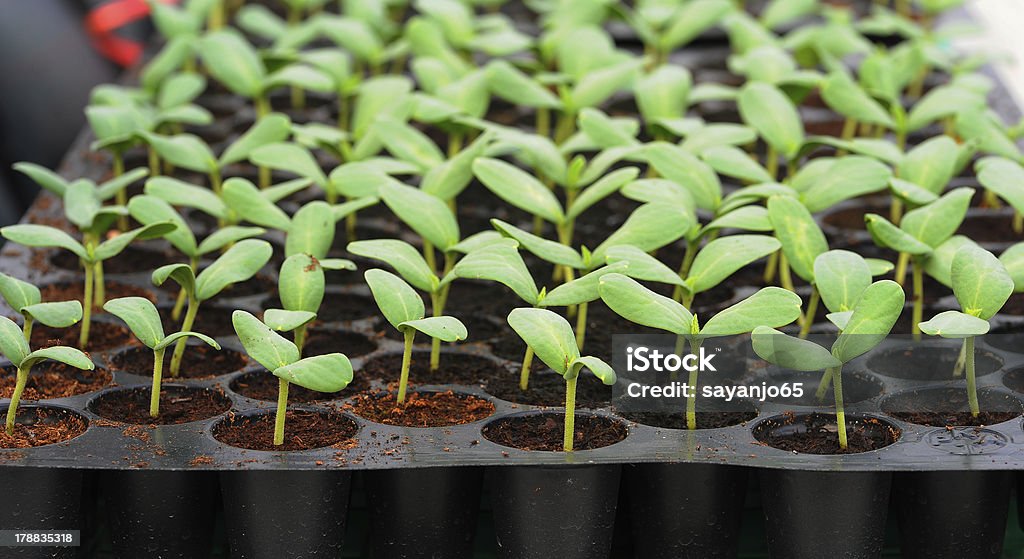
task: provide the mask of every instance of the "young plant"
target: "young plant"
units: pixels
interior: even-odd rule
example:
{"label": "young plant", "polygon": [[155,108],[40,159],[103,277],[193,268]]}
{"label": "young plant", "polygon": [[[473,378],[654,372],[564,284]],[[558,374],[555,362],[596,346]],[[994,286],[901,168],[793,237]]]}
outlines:
{"label": "young plant", "polygon": [[353,371],[350,361],[343,353],[332,353],[303,359],[295,344],[279,335],[253,315],[237,309],[232,316],[233,327],[248,356],[279,378],[279,395],[276,411],[273,444],[282,446],[284,439],[289,385],[293,383],[313,391],[330,393],[342,390],[352,381]]}
{"label": "young plant", "polygon": [[306,342],[308,326],[316,318],[323,300],[325,291],[325,281],[324,270],[355,269],[355,265],[351,261],[340,259],[319,259],[307,253],[298,253],[287,257],[280,268],[278,288],[282,309],[267,309],[264,314],[264,322],[276,331],[293,331],[293,340],[301,355]]}
{"label": "young plant", "polygon": [[22,315],[23,323],[22,329],[26,342],[31,343],[31,336],[34,323],[38,322],[52,328],[67,328],[79,322],[83,316],[82,304],[78,301],[48,302],[42,302],[41,294],[38,288],[32,284],[0,272],[0,295],[11,309]]}
{"label": "young plant", "polygon": [[961,309],[941,312],[928,321],[920,323],[920,330],[930,335],[963,340],[962,351],[965,366],[969,407],[973,417],[977,417],[980,411],[977,393],[975,366],[975,338],[988,332],[990,328],[989,320],[1001,309],[1014,290],[1014,281],[1003,262],[987,251],[977,246],[965,245],[958,250],[953,258],[950,272],[953,291]]}
{"label": "young plant", "polygon": [[[169,279],[175,281],[186,292],[187,306],[181,329],[186,332],[191,331],[202,303],[214,297],[232,284],[249,280],[271,259],[273,248],[266,240],[246,239],[235,244],[197,275],[189,264],[171,264],[163,266],[153,272],[152,280],[155,285],[159,286]],[[179,339],[176,343],[170,364],[170,375],[177,378],[185,346],[186,339]]]}
{"label": "young plant", "polygon": [[94,370],[94,365],[90,358],[79,350],[68,347],[54,346],[33,351],[26,340],[23,331],[12,321],[5,317],[0,317],[0,352],[17,368],[16,377],[16,384],[8,406],[6,420],[6,435],[13,435],[13,430],[17,415],[17,409],[23,392],[26,386],[31,368],[36,364],[48,359],[60,362],[79,369]]}
{"label": "young plant", "polygon": [[689,2],[640,2],[631,11],[624,7],[618,9],[625,12],[625,19],[637,33],[644,44],[646,52],[653,57],[653,64],[657,66],[667,64],[669,55],[696,39],[703,33],[716,25],[736,8],[735,3],[728,0],[696,0]]}
{"label": "young plant", "polygon": [[149,412],[151,417],[155,418],[159,416],[159,408],[164,356],[167,348],[178,341],[191,337],[197,338],[220,351],[220,345],[215,340],[201,333],[185,331],[165,335],[160,315],[154,304],[147,299],[138,297],[126,297],[112,300],[104,304],[104,310],[116,316],[126,323],[138,340],[153,351],[154,361],[150,408]]}
{"label": "young plant", "polygon": [[454,317],[444,316],[426,317],[423,301],[412,287],[395,274],[379,269],[372,269],[365,272],[364,276],[374,298],[386,320],[404,336],[404,349],[397,398],[398,405],[404,404],[406,396],[414,337],[417,331],[446,342],[453,342],[466,339],[468,333],[463,323]]}
{"label": "young plant", "polygon": [[[751,332],[756,328],[781,326],[791,323],[800,316],[801,300],[796,294],[777,287],[766,287],[740,302],[721,311],[709,319],[702,327],[697,317],[674,299],[657,294],[635,281],[621,274],[608,274],[600,279],[599,291],[602,299],[614,312],[634,323],[670,332],[678,335],[676,352],[682,354],[684,343],[689,345],[691,353],[696,353],[707,338],[730,336]],[[696,393],[687,399],[686,420],[688,429],[696,429]],[[688,383],[690,387],[697,387],[698,371],[690,371]]]}
{"label": "young plant", "polygon": [[905,297],[902,287],[890,280],[881,280],[870,285],[864,290],[850,312],[838,319],[841,332],[829,350],[813,342],[788,335],[767,326],[757,327],[752,334],[753,349],[757,355],[769,362],[788,369],[803,371],[815,371],[824,370],[831,379],[834,389],[839,445],[844,451],[848,446],[847,431],[843,398],[841,372],[845,364],[874,348],[888,335],[903,309]]}
{"label": "young plant", "polygon": [[931,203],[906,213],[903,217],[898,227],[877,214],[865,215],[866,225],[877,245],[892,249],[901,253],[896,273],[897,278],[901,276],[900,267],[908,258],[911,262],[913,285],[913,309],[912,330],[915,340],[920,338],[919,324],[922,320],[924,294],[923,289],[923,275],[929,258],[937,248],[950,238],[959,227],[965,216],[974,192],[972,188],[957,188]]}
{"label": "young plant", "polygon": [[782,286],[792,291],[794,287],[790,275],[791,268],[801,279],[811,284],[811,292],[806,311],[799,319],[801,327],[799,338],[806,338],[814,319],[820,298],[815,275],[815,262],[818,257],[828,251],[829,247],[824,234],[811,214],[802,203],[795,198],[780,196],[774,196],[767,201],[768,214],[777,238],[781,242],[782,253],[778,267]]}
{"label": "young plant", "polygon": [[576,345],[572,328],[564,318],[549,310],[536,308],[519,308],[512,311],[508,316],[507,321],[512,328],[546,365],[563,377],[566,381],[563,450],[569,452],[573,451],[575,416],[575,401],[577,384],[580,372],[583,368],[587,369],[606,385],[613,385],[616,381],[615,371],[606,363],[596,357],[580,355],[580,350]]}
{"label": "young plant", "polygon": [[1024,230],[1024,218],[1021,213],[1024,209],[1024,191],[1020,188],[1024,181],[1024,168],[1021,164],[1006,157],[987,157],[975,163],[975,168],[979,182],[986,188],[988,193],[992,193],[1008,203],[1015,210],[1012,225],[1014,233],[1021,234]]}
{"label": "young plant", "polygon": [[[122,208],[112,211],[107,207],[100,207],[97,199],[80,187],[74,187],[69,192],[68,202],[73,201],[74,206],[67,209],[76,216],[74,223],[92,224],[88,234],[84,235],[84,243],[80,243],[67,233],[52,227],[34,224],[19,224],[0,229],[0,235],[9,240],[29,247],[58,248],[66,249],[80,258],[84,271],[83,298],[82,302],[83,316],[78,347],[85,349],[88,344],[93,306],[100,306],[105,298],[102,265],[104,261],[118,255],[135,240],[147,240],[162,237],[174,230],[175,224],[168,222],[159,222],[122,233],[102,242],[97,231],[107,231],[113,217],[127,211]],[[75,191],[79,191],[83,194],[80,198]],[[77,182],[71,186],[85,184]]]}

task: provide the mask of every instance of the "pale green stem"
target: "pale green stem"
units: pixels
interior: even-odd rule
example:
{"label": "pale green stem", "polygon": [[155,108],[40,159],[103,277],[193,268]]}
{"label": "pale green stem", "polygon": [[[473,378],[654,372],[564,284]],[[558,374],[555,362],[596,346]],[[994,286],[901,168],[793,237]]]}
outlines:
{"label": "pale green stem", "polygon": [[31,344],[31,337],[34,321],[32,316],[27,314],[23,316],[24,320],[23,327],[23,333],[25,340]]}
{"label": "pale green stem", "polygon": [[[699,243],[699,239],[690,240],[688,239],[681,264],[678,273],[680,279],[685,281],[688,276],[697,251],[697,246]],[[684,294],[684,290],[682,286],[677,285],[674,289],[673,294],[673,299],[680,300]]]}
{"label": "pale green stem", "polygon": [[968,396],[970,410],[973,417],[979,417],[980,411],[976,383],[974,337],[967,337],[964,341],[965,353],[966,361],[965,359]]}
{"label": "pale green stem", "polygon": [[404,403],[406,396],[411,361],[411,357],[415,333],[415,329],[409,328],[404,334],[404,347],[397,400],[399,404]]}
{"label": "pale green stem", "polygon": [[696,369],[689,372],[689,376],[688,383],[691,388],[691,394],[686,403],[686,414],[687,430],[693,430],[697,429],[696,412],[696,395],[698,376],[698,372]]}
{"label": "pale green stem", "polygon": [[279,378],[279,392],[275,418],[274,440],[273,443],[276,447],[284,443],[285,423],[287,409],[289,385],[288,381],[283,378]]}
{"label": "pale green stem", "polygon": [[[116,150],[113,153],[113,175],[116,179],[124,174],[124,164],[122,154]],[[122,188],[115,193],[115,203],[119,206],[126,207],[128,203],[126,189]],[[119,230],[123,232],[128,230],[128,220],[127,216],[119,216],[117,220]]]}
{"label": "pale green stem", "polygon": [[19,367],[16,374],[16,385],[9,404],[6,419],[6,433],[12,436],[17,414],[17,411],[21,396],[26,386],[29,375],[29,371]]}
{"label": "pale green stem", "polygon": [[[431,342],[430,369],[432,372],[438,370],[440,357],[440,339],[432,336]],[[435,318],[441,316],[442,308],[438,291],[430,293],[432,314]]]}
{"label": "pale green stem", "polygon": [[434,245],[429,241],[423,238],[423,254],[426,261],[432,273],[437,273],[436,263],[436,259],[434,251]]}
{"label": "pale green stem", "polygon": [[954,367],[953,376],[957,378],[961,377],[965,366],[966,356],[966,339],[962,342],[958,358]]}
{"label": "pale green stem", "polygon": [[151,395],[150,410],[149,412],[151,417],[155,418],[159,416],[159,408],[162,380],[163,362],[166,348],[162,348],[154,351],[154,364]]}
{"label": "pale green stem", "polygon": [[550,118],[550,110],[547,108],[538,108],[536,112],[536,121],[535,125],[538,135],[544,137],[550,137],[550,129],[551,125]]}
{"label": "pale green stem", "polygon": [[806,311],[802,318],[801,328],[798,336],[802,339],[806,338],[813,323],[820,298],[820,295],[816,287],[813,284],[811,293]]}
{"label": "pale green stem", "polygon": [[301,357],[307,338],[308,322],[298,327],[294,332],[294,343],[298,349]]}
{"label": "pale green stem", "polygon": [[921,333],[919,325],[923,318],[923,274],[922,265],[916,257],[911,264],[912,271],[913,291],[912,326],[913,339],[916,341],[921,339]]}
{"label": "pale green stem", "polygon": [[777,180],[779,167],[778,155],[774,148],[770,145],[768,145],[766,155],[766,169],[768,173],[772,178],[772,180]]}
{"label": "pale green stem", "polygon": [[573,452],[575,413],[575,403],[577,383],[577,378],[573,378],[566,381],[566,399],[565,404],[564,427],[563,447],[566,452]]}
{"label": "pale green stem", "polygon": [[520,376],[520,389],[525,392],[528,388],[528,384],[534,355],[533,349],[528,345],[523,359]]}
{"label": "pale green stem", "polygon": [[831,386],[832,374],[831,370],[826,370],[822,376],[815,394],[817,400],[823,403],[829,387]]}
{"label": "pale green stem", "polygon": [[894,274],[894,278],[897,284],[904,285],[906,276],[906,272],[909,262],[910,257],[909,253],[904,252],[900,252],[898,257]]}
{"label": "pale green stem", "polygon": [[584,347],[587,325],[587,320],[588,302],[582,302],[578,307],[577,312],[576,335],[576,342],[579,349],[582,353]]}
{"label": "pale green stem", "polygon": [[1012,227],[1013,231],[1017,234],[1021,234],[1024,230],[1024,217],[1019,210],[1015,210],[1012,220]]}
{"label": "pale green stem", "polygon": [[763,278],[765,284],[771,284],[774,280],[778,264],[780,251],[775,251],[769,255],[764,271]]}
{"label": "pale green stem", "polygon": [[838,431],[840,448],[845,450],[848,446],[847,431],[845,420],[845,414],[842,389],[842,381],[841,377],[842,371],[842,366],[831,368],[834,390],[836,411],[837,427]]}
{"label": "pale green stem", "polygon": [[94,275],[94,281],[95,285],[94,294],[94,306],[101,307],[105,302],[105,285],[103,261],[101,260],[97,260],[94,265],[95,270]]}
{"label": "pale green stem", "polygon": [[[171,358],[170,369],[171,376],[176,378],[178,376],[183,355],[186,348],[186,338],[182,338],[177,341]],[[181,331],[187,332],[192,330],[200,305],[198,301],[190,297],[184,319],[182,325]]]}
{"label": "pale green stem", "polygon": [[94,267],[89,263],[83,263],[85,276],[84,279],[84,294],[82,303],[83,309],[83,318],[81,323],[79,345],[80,349],[85,350],[88,345],[89,332],[91,324],[91,317],[93,305],[93,290],[94,280],[93,275]]}
{"label": "pale green stem", "polygon": [[785,253],[780,253],[778,264],[780,284],[784,288],[795,293],[795,289],[790,272],[790,267]]}

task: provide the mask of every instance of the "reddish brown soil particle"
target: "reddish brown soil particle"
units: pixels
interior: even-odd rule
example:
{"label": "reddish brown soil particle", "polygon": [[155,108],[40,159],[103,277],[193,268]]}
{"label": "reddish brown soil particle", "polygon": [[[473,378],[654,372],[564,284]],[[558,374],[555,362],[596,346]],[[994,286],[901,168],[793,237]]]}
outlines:
{"label": "reddish brown soil particle", "polygon": [[140,425],[169,425],[186,423],[214,417],[223,413],[232,407],[230,400],[221,393],[210,389],[202,389],[176,386],[163,388],[161,395],[159,416],[155,418],[149,416],[150,391],[148,387],[110,392],[99,397],[90,405],[91,410],[98,415],[111,420]]}
{"label": "reddish brown soil particle", "polygon": [[408,427],[437,427],[457,425],[475,422],[493,415],[495,408],[491,402],[480,398],[449,392],[413,392],[408,395],[404,404],[398,404],[391,393],[360,394],[352,404],[352,410],[361,417],[379,423]]}
{"label": "reddish brown soil particle", "polygon": [[13,435],[7,435],[6,430],[0,429],[0,448],[30,448],[68,441],[84,433],[87,427],[87,423],[85,419],[78,415],[45,408],[32,407],[19,409],[17,420]]}
{"label": "reddish brown soil particle", "polygon": [[[245,367],[247,363],[246,357],[235,351],[224,348],[218,350],[205,344],[188,346],[183,356],[179,377],[191,379],[201,379],[235,372]],[[136,347],[117,354],[112,359],[111,365],[116,370],[147,377],[152,377],[154,358],[153,351],[145,347]],[[174,378],[170,376],[169,365],[173,351],[169,349],[164,354],[163,382],[174,382]]]}
{"label": "reddish brown soil particle", "polygon": [[[429,364],[430,352],[421,350],[413,352],[410,368],[410,381],[419,384],[439,384],[482,385],[495,378],[508,375],[508,370],[486,357],[463,353],[442,353],[440,357],[439,370],[430,371]],[[395,381],[400,377],[402,354],[390,354],[368,360],[357,374],[370,379],[377,379],[389,382]]]}
{"label": "reddish brown soil particle", "polygon": [[[60,301],[75,300],[82,301],[84,297],[84,282],[61,282],[40,287],[42,301]],[[157,299],[155,294],[147,289],[112,281],[105,281],[105,288],[106,300],[132,296],[145,298],[155,303]],[[102,312],[102,305],[96,305],[96,311]]]}
{"label": "reddish brown soil particle", "polygon": [[[110,383],[113,377],[102,367],[91,371],[78,369],[61,363],[51,362],[44,362],[33,369],[22,396],[23,400],[33,401],[68,397],[98,390]],[[4,367],[0,376],[0,398],[10,398],[14,390],[16,379],[16,369],[12,367]]]}
{"label": "reddish brown soil particle", "polygon": [[761,424],[754,435],[758,440],[773,448],[805,454],[832,455],[839,454],[852,454],[877,450],[895,442],[901,434],[899,430],[872,418],[847,420],[847,431],[848,445],[846,449],[840,448],[835,416],[822,414],[811,414],[798,417],[789,413],[781,424]]}
{"label": "reddish brown soil particle", "polygon": [[[277,402],[279,387],[279,379],[265,369],[240,376],[232,382],[230,386],[231,390],[243,396],[264,401]],[[310,390],[294,384],[289,386],[288,399],[290,403],[311,403],[344,398],[356,393],[370,389],[370,383],[366,378],[357,374],[349,385],[344,390],[333,393],[322,393]]]}
{"label": "reddish brown soil particle", "polygon": [[[697,412],[696,417],[696,429],[710,429],[726,427],[743,424],[757,417],[757,413],[752,411],[733,411],[729,412]],[[654,427],[684,430],[688,428],[684,412],[667,413],[663,412],[635,412],[620,414],[627,419],[642,424]]]}
{"label": "reddish brown soil particle", "polygon": [[214,428],[213,435],[220,442],[239,448],[268,451],[299,451],[326,447],[347,443],[357,432],[358,424],[343,415],[303,410],[288,410],[285,419],[285,436],[283,445],[273,445],[275,414],[269,413],[252,416],[233,415],[220,423]]}
{"label": "reddish brown soil particle", "polygon": [[[544,413],[501,419],[493,422],[484,427],[483,434],[485,438],[500,445],[530,451],[560,451],[564,449],[565,416],[561,413]],[[575,419],[573,446],[574,450],[592,450],[612,445],[625,439],[628,433],[626,426],[622,423],[609,418],[587,415],[578,415]]]}
{"label": "reddish brown soil particle", "polygon": [[196,467],[198,466],[211,465],[215,462],[212,457],[207,455],[201,455],[195,457],[189,462],[190,466]]}
{"label": "reddish brown soil particle", "polygon": [[[93,321],[90,327],[90,336],[87,351],[102,351],[136,344],[137,342],[126,327],[115,324],[97,321]],[[59,345],[78,347],[79,342],[81,325],[77,324],[67,329],[56,329],[40,326],[33,328],[31,347],[48,347]]]}

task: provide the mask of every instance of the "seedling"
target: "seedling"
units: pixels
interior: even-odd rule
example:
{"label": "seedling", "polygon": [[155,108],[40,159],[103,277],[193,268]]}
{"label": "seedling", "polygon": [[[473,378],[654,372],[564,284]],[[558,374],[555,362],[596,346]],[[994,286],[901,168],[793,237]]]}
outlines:
{"label": "seedling", "polygon": [[102,304],[105,292],[102,268],[103,261],[118,255],[135,240],[147,240],[162,237],[174,230],[175,224],[168,222],[156,223],[125,232],[100,242],[101,233],[107,230],[116,216],[125,213],[126,209],[115,206],[102,207],[92,191],[92,187],[84,182],[77,182],[71,184],[66,197],[66,210],[74,223],[83,229],[84,243],[79,242],[66,232],[49,226],[30,224],[13,225],[0,229],[0,235],[13,242],[32,247],[57,248],[66,249],[80,258],[84,271],[83,299],[81,303],[83,311],[82,325],[80,330],[79,347],[84,349],[88,345],[92,311],[93,307]]}
{"label": "seedling", "polygon": [[625,12],[626,19],[644,42],[647,52],[653,55],[655,65],[667,64],[670,53],[683,47],[717,24],[735,9],[735,3],[728,0],[697,0],[692,2],[646,3],[638,3],[637,7],[629,11],[625,8],[619,8]]}
{"label": "seedling", "polygon": [[468,333],[463,323],[454,317],[444,316],[426,317],[422,299],[411,286],[395,274],[379,269],[372,269],[365,272],[364,276],[376,302],[387,321],[404,336],[404,349],[397,398],[398,404],[404,404],[406,396],[414,337],[417,331],[446,342],[451,342],[466,339]]}
{"label": "seedling", "polygon": [[22,330],[26,341],[31,343],[31,336],[34,323],[38,321],[44,325],[53,328],[67,328],[79,322],[83,316],[82,304],[78,301],[48,302],[42,302],[41,294],[38,288],[32,284],[2,273],[0,273],[0,295],[11,309],[21,314],[23,322]]}
{"label": "seedling", "polygon": [[[676,351],[681,355],[684,343],[688,343],[691,352],[695,354],[706,339],[747,333],[759,327],[773,327],[787,325],[800,317],[801,299],[796,294],[777,287],[763,288],[742,301],[719,312],[701,326],[696,315],[674,299],[657,294],[622,274],[608,274],[600,279],[599,291],[602,299],[614,312],[634,323],[671,332],[678,336]],[[688,429],[696,429],[696,393],[687,399],[686,420]],[[692,387],[697,387],[698,371],[689,372],[688,384]]]}
{"label": "seedling", "polygon": [[606,363],[596,357],[580,355],[580,349],[576,346],[572,328],[566,320],[554,312],[545,309],[531,308],[521,308],[512,310],[507,319],[508,323],[545,364],[564,378],[566,383],[563,447],[564,452],[573,452],[575,417],[575,401],[578,378],[581,370],[586,368],[606,385],[613,385],[616,381],[615,371]]}
{"label": "seedling", "polygon": [[975,366],[975,337],[986,334],[990,328],[989,320],[1000,310],[1014,290],[1014,280],[1003,263],[988,251],[974,245],[965,245],[956,252],[951,265],[951,279],[953,291],[961,309],[941,312],[927,322],[920,323],[920,330],[930,335],[963,340],[962,353],[965,365],[969,406],[972,416],[977,417],[980,411],[977,393]]}
{"label": "seedling", "polygon": [[[152,282],[158,286],[170,279],[176,282],[186,292],[187,306],[181,329],[183,331],[191,331],[202,303],[214,297],[232,284],[249,280],[268,262],[272,255],[273,249],[267,241],[252,239],[246,239],[235,244],[197,275],[189,264],[171,264],[163,266],[154,271],[152,275]],[[186,339],[179,339],[176,343],[170,364],[170,375],[177,378],[185,346]]]}
{"label": "seedling", "polygon": [[332,353],[303,359],[294,343],[284,338],[254,316],[244,311],[238,310],[233,312],[232,321],[237,335],[249,357],[279,378],[279,393],[275,420],[274,445],[282,445],[284,441],[289,385],[293,383],[313,391],[331,393],[343,390],[352,381],[353,371],[350,361],[343,353]]}
{"label": "seedling", "polygon": [[979,182],[990,192],[1009,203],[1014,209],[1014,215],[1012,226],[1015,233],[1019,234],[1024,232],[1024,218],[1021,213],[1024,209],[1024,194],[1020,187],[1024,182],[1024,167],[1019,163],[1004,157],[987,157],[978,161],[975,166]]}
{"label": "seedling", "polygon": [[355,269],[355,265],[349,261],[341,259],[319,259],[306,253],[299,253],[288,257],[281,266],[277,288],[283,309],[267,309],[264,314],[264,322],[276,331],[292,331],[294,343],[301,353],[304,348],[309,324],[316,318],[323,300],[325,291],[325,283],[324,270]]}
{"label": "seedling", "polygon": [[164,356],[167,348],[180,340],[184,341],[189,337],[195,337],[220,351],[220,345],[215,340],[203,334],[189,331],[183,331],[165,335],[163,325],[157,308],[148,299],[137,297],[126,297],[109,301],[104,306],[104,310],[118,317],[125,322],[139,341],[154,352],[154,362],[150,408],[149,412],[151,417],[155,418],[159,416],[159,407]]}
{"label": "seedling", "polygon": [[791,269],[801,278],[811,284],[812,288],[806,311],[800,318],[801,329],[799,337],[805,339],[814,320],[820,296],[815,279],[815,260],[828,250],[828,243],[823,233],[806,207],[793,197],[774,196],[767,202],[768,216],[772,223],[776,237],[780,241],[782,249],[779,266],[781,284],[792,292],[794,288],[789,273]]}
{"label": "seedling", "polygon": [[867,226],[876,244],[901,252],[896,274],[897,278],[901,276],[900,267],[908,258],[911,262],[913,285],[913,307],[912,332],[915,339],[920,339],[920,330],[918,324],[922,321],[923,305],[923,276],[928,258],[932,255],[935,249],[950,238],[959,227],[964,218],[975,190],[968,188],[957,188],[928,205],[912,210],[904,216],[898,227],[877,214],[868,214],[865,218]]}
{"label": "seedling", "polygon": [[17,409],[23,392],[26,386],[31,368],[36,364],[48,359],[60,362],[79,369],[94,370],[94,365],[90,358],[79,350],[70,347],[54,346],[33,351],[26,340],[23,331],[12,321],[5,317],[0,317],[0,353],[14,364],[17,369],[16,376],[16,384],[9,403],[6,418],[6,435],[12,435],[17,415]]}

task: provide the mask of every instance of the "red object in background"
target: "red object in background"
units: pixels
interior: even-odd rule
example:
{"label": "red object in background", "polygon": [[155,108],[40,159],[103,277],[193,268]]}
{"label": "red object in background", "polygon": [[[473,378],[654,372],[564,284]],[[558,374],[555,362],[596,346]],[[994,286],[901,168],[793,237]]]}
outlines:
{"label": "red object in background", "polygon": [[[121,34],[126,27],[148,19],[150,10],[145,0],[112,0],[90,10],[85,19],[85,28],[95,47],[103,56],[122,66],[130,66],[140,58],[143,52],[143,44],[140,38],[132,38]],[[176,3],[176,0],[161,0],[166,3]]]}

